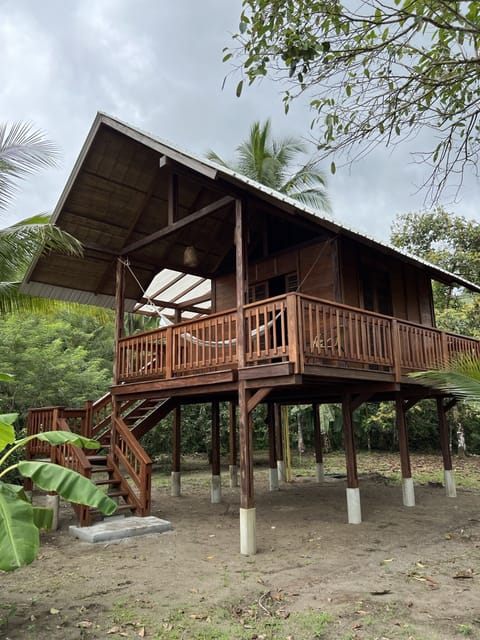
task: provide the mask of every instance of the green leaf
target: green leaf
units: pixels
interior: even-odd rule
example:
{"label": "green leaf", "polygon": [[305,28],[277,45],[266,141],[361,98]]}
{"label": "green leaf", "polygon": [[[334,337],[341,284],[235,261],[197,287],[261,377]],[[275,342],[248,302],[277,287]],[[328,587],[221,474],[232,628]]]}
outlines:
{"label": "green leaf", "polygon": [[36,527],[41,530],[47,530],[51,529],[53,520],[53,510],[45,507],[33,507],[33,520]]}
{"label": "green leaf", "polygon": [[11,374],[4,373],[0,373],[0,382],[12,382],[15,378],[15,376]]}
{"label": "green leaf", "polygon": [[35,438],[47,442],[53,446],[67,443],[83,448],[94,449],[98,449],[100,445],[98,442],[71,432],[58,430],[60,431],[49,431],[30,436],[24,439],[25,442]]}
{"label": "green leaf", "polygon": [[18,469],[22,476],[32,479],[33,483],[45,491],[54,491],[66,500],[96,508],[106,515],[111,515],[117,508],[117,504],[87,478],[71,470],[52,463],[33,461],[21,461],[18,465]]}
{"label": "green leaf", "polygon": [[33,521],[33,508],[30,503],[18,498],[17,494],[11,490],[10,486],[0,482],[0,569],[4,571],[10,571],[32,562],[36,556],[39,546],[39,532]]}
{"label": "green leaf", "polygon": [[3,451],[5,448],[7,446],[15,441],[15,430],[13,426],[12,426],[18,415],[19,414],[4,414],[0,416],[0,451]]}
{"label": "green leaf", "polygon": [[240,97],[242,92],[243,86],[243,80],[241,80],[238,84],[236,90],[236,96],[239,97]]}
{"label": "green leaf", "polygon": [[336,166],[335,162],[332,161],[331,163],[330,170],[332,174],[332,175],[336,173]]}

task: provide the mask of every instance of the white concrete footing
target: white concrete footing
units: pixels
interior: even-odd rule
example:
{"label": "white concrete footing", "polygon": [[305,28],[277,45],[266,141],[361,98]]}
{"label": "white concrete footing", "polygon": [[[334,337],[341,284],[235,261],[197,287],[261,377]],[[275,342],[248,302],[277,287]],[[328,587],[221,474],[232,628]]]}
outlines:
{"label": "white concrete footing", "polygon": [[456,493],[456,485],[453,470],[444,470],[444,483],[447,497],[455,498],[457,494]]}
{"label": "white concrete footing", "polygon": [[173,497],[177,497],[181,496],[181,472],[172,471],[171,474],[171,496]]}
{"label": "white concrete footing", "polygon": [[212,475],[211,480],[211,504],[221,503],[222,496],[221,489],[221,475]]}
{"label": "white concrete footing", "polygon": [[256,555],[256,509],[252,508],[248,509],[240,508],[240,553],[247,556]]}
{"label": "white concrete footing", "polygon": [[270,491],[275,491],[279,490],[278,472],[278,468],[269,468],[269,487]]}
{"label": "white concrete footing", "polygon": [[237,465],[229,465],[230,486],[232,488],[238,487],[238,469]]}
{"label": "white concrete footing", "polygon": [[347,504],[348,524],[358,524],[362,523],[361,510],[360,491],[359,488],[347,488],[346,491],[347,500]]}
{"label": "white concrete footing", "polygon": [[278,478],[279,482],[286,482],[286,469],[285,462],[282,460],[278,460],[277,462]]}
{"label": "white concrete footing", "polygon": [[412,476],[408,478],[402,478],[402,487],[403,501],[403,505],[407,507],[415,507],[415,497],[413,480]]}
{"label": "white concrete footing", "polygon": [[53,513],[51,529],[54,531],[58,529],[59,521],[59,509],[60,499],[58,495],[47,494],[45,501],[45,507],[52,510]]}
{"label": "white concrete footing", "polygon": [[324,464],[322,463],[316,463],[315,470],[316,468],[316,481],[320,483],[324,481]]}

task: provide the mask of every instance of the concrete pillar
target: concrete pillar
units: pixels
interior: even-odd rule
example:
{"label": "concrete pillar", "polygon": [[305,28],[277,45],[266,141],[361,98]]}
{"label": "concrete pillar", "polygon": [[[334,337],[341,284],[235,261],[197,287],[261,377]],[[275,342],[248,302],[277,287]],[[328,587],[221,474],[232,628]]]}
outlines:
{"label": "concrete pillar", "polygon": [[275,491],[279,490],[279,484],[278,469],[276,468],[269,468],[269,490],[271,491]]}
{"label": "concrete pillar", "polygon": [[446,496],[451,498],[455,498],[457,494],[456,493],[456,485],[453,470],[444,469],[444,484],[446,492]]}
{"label": "concrete pillar", "polygon": [[316,474],[316,480],[319,484],[320,483],[324,481],[324,464],[322,463],[316,463],[315,468]]}
{"label": "concrete pillar", "polygon": [[52,521],[51,530],[54,531],[58,529],[59,521],[59,506],[60,502],[58,494],[46,494],[45,504],[46,508],[51,509],[53,514]]}
{"label": "concrete pillar", "polygon": [[230,487],[233,488],[238,487],[238,466],[235,464],[230,464],[229,467]]}
{"label": "concrete pillar", "polygon": [[361,509],[360,491],[358,487],[355,488],[347,487],[346,491],[347,503],[347,508],[348,524],[359,524],[362,522]]}
{"label": "concrete pillar", "polygon": [[221,475],[211,475],[211,500],[212,504],[216,504],[221,502],[222,498],[221,485]]}
{"label": "concrete pillar", "polygon": [[398,438],[401,464],[402,482],[402,491],[403,505],[407,507],[415,507],[415,497],[413,481],[411,469],[408,440],[408,433],[403,396],[398,392],[395,396],[396,422],[398,433]]}
{"label": "concrete pillar", "polygon": [[181,496],[181,472],[179,471],[172,471],[171,474],[171,496],[173,497],[177,497]]}
{"label": "concrete pillar", "polygon": [[361,515],[361,506],[359,485],[357,468],[352,406],[351,397],[349,393],[342,399],[343,430],[345,454],[346,458],[347,476],[347,487],[346,491],[348,524],[359,524],[362,522]]}
{"label": "concrete pillar", "polygon": [[402,480],[402,487],[403,505],[407,507],[415,507],[415,497],[413,479],[412,477],[407,478],[403,477]]}
{"label": "concrete pillar", "polygon": [[256,508],[240,508],[240,554],[248,556],[255,555],[257,550],[256,543]]}

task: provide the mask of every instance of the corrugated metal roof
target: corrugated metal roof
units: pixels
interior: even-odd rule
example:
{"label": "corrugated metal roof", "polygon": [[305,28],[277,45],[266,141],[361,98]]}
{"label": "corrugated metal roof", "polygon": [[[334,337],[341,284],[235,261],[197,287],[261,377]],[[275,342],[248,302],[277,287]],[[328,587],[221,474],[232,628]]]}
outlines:
{"label": "corrugated metal roof", "polygon": [[391,244],[380,240],[337,221],[331,216],[310,207],[292,198],[224,166],[190,152],[108,115],[100,111],[96,116],[104,123],[115,128],[125,128],[125,133],[135,133],[154,148],[160,148],[162,152],[176,160],[198,170],[202,173],[211,177],[220,175],[268,196],[277,202],[283,203],[323,224],[331,230],[337,233],[345,233],[368,244],[405,258],[414,263],[425,267],[450,280],[475,291],[480,292],[480,284],[474,283],[395,246]]}

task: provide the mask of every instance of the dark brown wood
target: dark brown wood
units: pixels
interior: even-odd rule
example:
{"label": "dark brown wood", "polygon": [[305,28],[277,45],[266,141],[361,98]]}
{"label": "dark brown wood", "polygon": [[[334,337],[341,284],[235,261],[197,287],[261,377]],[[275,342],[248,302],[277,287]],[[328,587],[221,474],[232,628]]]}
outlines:
{"label": "dark brown wood", "polygon": [[365,392],[365,393],[352,396],[351,407],[352,411],[354,411],[359,408],[362,404],[366,403],[371,398],[373,394],[373,390],[369,391],[371,392]]}
{"label": "dark brown wood", "polygon": [[236,403],[230,400],[229,405],[229,464],[236,467],[238,458],[237,445],[237,431],[236,408]]}
{"label": "dark brown wood", "polygon": [[245,382],[238,382],[239,416],[240,480],[240,506],[244,509],[249,509],[254,507],[254,489],[253,466],[253,443],[252,424],[251,417],[247,410],[250,393],[245,386]]}
{"label": "dark brown wood", "polygon": [[312,405],[314,431],[315,451],[315,455],[316,463],[323,464],[323,447],[321,427],[320,411],[320,406],[317,402]]}
{"label": "dark brown wood", "polygon": [[120,379],[120,375],[121,367],[119,347],[120,341],[124,334],[124,314],[125,292],[125,267],[122,259],[117,257],[116,270],[115,305],[115,325],[114,329],[115,343],[114,354],[113,373],[114,383],[117,384]]}
{"label": "dark brown wood", "polygon": [[267,415],[266,420],[268,432],[269,454],[269,468],[273,469],[277,468],[275,428],[275,415],[274,406],[272,403],[268,403],[267,408]]}
{"label": "dark brown wood", "polygon": [[168,225],[171,226],[175,223],[177,218],[178,202],[178,178],[176,174],[172,171],[170,171],[168,182],[168,213],[167,215]]}
{"label": "dark brown wood", "polygon": [[398,439],[401,464],[402,478],[411,478],[411,470],[409,450],[408,439],[408,432],[404,402],[401,394],[397,393],[395,398],[396,418],[396,424],[398,432]]}
{"label": "dark brown wood", "polygon": [[238,367],[241,368],[245,366],[245,336],[244,313],[246,290],[245,246],[244,229],[244,215],[242,202],[239,200],[235,200],[235,228],[234,239],[236,251],[236,296],[237,318],[237,355]]}
{"label": "dark brown wood", "polygon": [[216,476],[220,475],[220,470],[221,466],[220,461],[220,408],[218,400],[214,400],[211,405],[211,429],[212,461],[211,465],[212,469],[212,475]]}
{"label": "dark brown wood", "polygon": [[453,470],[451,451],[450,448],[450,431],[446,415],[445,407],[443,402],[443,398],[436,398],[437,408],[437,412],[439,424],[439,428],[440,442],[443,460],[443,465],[445,470]]}
{"label": "dark brown wood", "polygon": [[267,397],[271,390],[268,386],[267,388],[263,388],[259,389],[250,397],[247,408],[248,412],[251,413],[259,403],[260,403]]}
{"label": "dark brown wood", "polygon": [[173,419],[172,450],[172,472],[180,472],[181,468],[181,406],[177,404],[173,412]]}
{"label": "dark brown wood", "polygon": [[229,196],[225,196],[214,202],[190,214],[184,218],[137,241],[125,247],[122,251],[122,255],[126,255],[174,233],[205,217],[234,202],[233,198]]}
{"label": "dark brown wood", "polygon": [[343,398],[342,404],[343,426],[344,444],[346,460],[347,480],[347,488],[358,488],[359,486],[356,457],[356,452],[354,432],[353,415],[351,404],[351,398],[350,394],[346,394]]}

